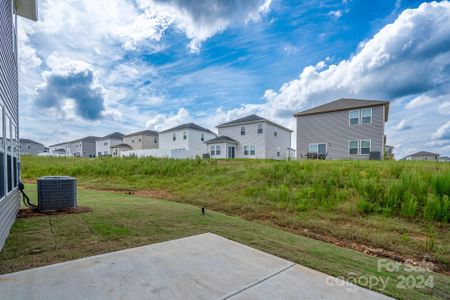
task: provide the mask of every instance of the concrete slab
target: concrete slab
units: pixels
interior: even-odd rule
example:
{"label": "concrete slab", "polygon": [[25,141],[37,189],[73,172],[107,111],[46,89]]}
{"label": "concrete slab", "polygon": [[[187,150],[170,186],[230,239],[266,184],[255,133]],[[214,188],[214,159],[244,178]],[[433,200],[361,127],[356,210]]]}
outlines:
{"label": "concrete slab", "polygon": [[259,299],[263,298],[270,299],[282,298],[287,299],[317,299],[321,298],[346,299],[352,298],[381,299],[383,296],[358,287],[351,294],[342,287],[329,288],[326,283],[327,275],[296,265],[291,262],[210,233],[200,235],[81,259],[0,276],[0,298],[9,299],[182,299]]}

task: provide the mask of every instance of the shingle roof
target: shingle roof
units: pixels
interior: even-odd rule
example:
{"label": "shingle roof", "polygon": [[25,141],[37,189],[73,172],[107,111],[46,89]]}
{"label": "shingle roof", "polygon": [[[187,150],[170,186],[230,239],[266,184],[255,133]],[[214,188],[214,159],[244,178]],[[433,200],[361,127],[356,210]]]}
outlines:
{"label": "shingle roof", "polygon": [[267,122],[273,125],[289,131],[292,132],[292,130],[283,126],[280,125],[265,118],[259,116],[255,114],[254,114],[238,119],[215,126],[218,128],[232,126],[240,124],[254,123],[261,122]]}
{"label": "shingle roof", "polygon": [[112,148],[132,148],[131,146],[125,143],[120,143],[122,144],[118,144],[116,145],[110,147]]}
{"label": "shingle roof", "polygon": [[206,141],[207,144],[211,143],[226,142],[231,142],[236,143],[238,142],[233,139],[227,136],[219,136],[219,137]]}
{"label": "shingle roof", "polygon": [[59,143],[48,146],[51,147],[58,146],[60,145],[69,144],[77,142],[88,142],[97,140],[101,137],[95,136],[88,136],[80,139],[64,142]]}
{"label": "shingle roof", "polygon": [[160,132],[163,133],[164,133],[177,130],[186,129],[192,129],[206,132],[210,133],[215,134],[215,133],[208,129],[202,127],[196,124],[192,123],[186,123],[188,124],[183,124]]}
{"label": "shingle roof", "polygon": [[150,130],[143,130],[141,131],[135,132],[125,135],[125,137],[128,137],[140,135],[149,135],[154,136],[152,135],[156,135],[160,134],[156,131]]}
{"label": "shingle roof", "polygon": [[[360,108],[381,105],[385,105],[389,106],[389,101],[381,100],[372,100],[358,99],[346,98],[342,98],[331,102],[294,114],[295,117],[314,114],[330,112],[345,110],[356,108]],[[385,119],[387,120],[388,109],[387,108]]]}
{"label": "shingle roof", "polygon": [[101,138],[102,139],[108,139],[112,138],[116,139],[120,139],[124,137],[124,134],[123,134],[119,132],[116,132],[112,133]]}
{"label": "shingle roof", "polygon": [[439,156],[439,154],[434,153],[425,151],[421,151],[416,153],[415,153],[408,156],[409,157],[424,156]]}
{"label": "shingle roof", "polygon": [[44,144],[37,142],[30,139],[22,138],[20,138],[20,142],[23,143],[32,143],[42,145]]}

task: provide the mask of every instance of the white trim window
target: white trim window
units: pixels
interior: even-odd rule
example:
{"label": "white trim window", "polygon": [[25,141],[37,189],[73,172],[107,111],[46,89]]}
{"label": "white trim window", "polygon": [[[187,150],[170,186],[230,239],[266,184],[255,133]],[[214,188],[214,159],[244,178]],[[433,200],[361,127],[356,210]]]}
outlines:
{"label": "white trim window", "polygon": [[201,141],[204,141],[204,134],[202,132],[201,137]]}
{"label": "white trim window", "polygon": [[327,143],[312,143],[308,145],[310,146],[309,147],[308,152],[311,153],[315,153],[319,154],[324,155],[327,153]]}
{"label": "white trim window", "polygon": [[219,145],[211,145],[211,150],[210,152],[211,156],[217,156],[221,155],[221,146]]}
{"label": "white trim window", "polygon": [[256,149],[255,145],[250,145],[250,155],[253,156],[256,154]]}
{"label": "white trim window", "polygon": [[220,145],[216,145],[216,156],[222,155],[221,154],[221,149]]}
{"label": "white trim window", "polygon": [[366,109],[362,109],[361,112],[361,124],[368,124],[372,123],[372,108],[368,108]]}
{"label": "white trim window", "polygon": [[0,149],[0,162],[1,166],[0,171],[0,199],[4,198],[5,194],[5,186],[6,188],[5,179],[6,170],[5,159],[5,150],[4,129],[4,121],[5,117],[2,106],[0,106],[0,144],[1,142]]}
{"label": "white trim window", "polygon": [[240,132],[241,136],[242,136],[246,134],[246,129],[244,125],[243,124],[240,128]]}
{"label": "white trim window", "polygon": [[349,141],[348,147],[349,151],[349,155],[358,155],[359,153],[359,141],[357,140],[352,140],[354,141]]}
{"label": "white trim window", "polygon": [[244,156],[248,156],[249,154],[249,146],[244,146],[243,148]]}
{"label": "white trim window", "polygon": [[371,151],[371,140],[361,140],[360,143],[360,154],[363,155],[369,155]]}
{"label": "white trim window", "polygon": [[262,134],[263,132],[263,125],[261,124],[257,124],[257,132],[258,134]]}
{"label": "white trim window", "polygon": [[349,111],[349,124],[350,126],[354,125],[358,125],[359,124],[360,112],[359,110]]}
{"label": "white trim window", "polygon": [[274,137],[277,137],[278,135],[278,134],[277,130],[274,130]]}
{"label": "white trim window", "polygon": [[183,133],[183,140],[187,140],[187,133],[185,130]]}
{"label": "white trim window", "polygon": [[156,135],[154,138],[154,142],[155,144],[158,143],[158,138]]}
{"label": "white trim window", "polygon": [[172,138],[173,141],[176,141],[176,133],[173,133]]}

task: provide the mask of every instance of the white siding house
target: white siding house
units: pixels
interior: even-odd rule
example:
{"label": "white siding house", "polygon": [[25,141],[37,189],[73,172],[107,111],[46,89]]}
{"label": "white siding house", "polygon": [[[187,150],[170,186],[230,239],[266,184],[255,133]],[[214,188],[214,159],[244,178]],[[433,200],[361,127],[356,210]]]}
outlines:
{"label": "white siding house", "polygon": [[162,131],[159,135],[159,148],[163,150],[184,150],[197,152],[199,156],[207,153],[207,146],[205,142],[214,138],[216,138],[216,134],[208,129],[202,127],[193,123],[189,123],[181,125]]}
{"label": "white siding house", "polygon": [[114,133],[108,135],[101,138],[96,141],[96,150],[97,156],[108,156],[112,155],[112,147],[117,145],[122,144],[124,135],[122,133],[118,132],[114,132]]}
{"label": "white siding house", "polygon": [[[208,150],[212,157],[219,157],[217,154],[213,156],[211,150],[216,150],[216,147],[219,146],[221,155],[227,158],[254,158],[285,159],[291,156],[291,138],[292,130],[275,123],[269,120],[256,115],[251,115],[246,117],[222,124],[217,126],[219,135],[218,143],[208,142]],[[228,140],[225,146],[226,148],[222,150],[224,140]]]}

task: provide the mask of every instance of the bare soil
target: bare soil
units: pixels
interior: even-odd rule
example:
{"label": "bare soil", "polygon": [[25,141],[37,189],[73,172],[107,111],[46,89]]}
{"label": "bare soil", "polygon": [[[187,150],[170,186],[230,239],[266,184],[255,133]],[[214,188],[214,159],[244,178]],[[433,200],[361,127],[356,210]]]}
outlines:
{"label": "bare soil", "polygon": [[72,214],[85,213],[90,212],[93,210],[91,208],[82,206],[78,206],[80,207],[55,211],[45,212],[40,212],[36,209],[32,208],[24,208],[19,210],[17,217],[20,218],[26,218],[44,216],[53,215]]}

